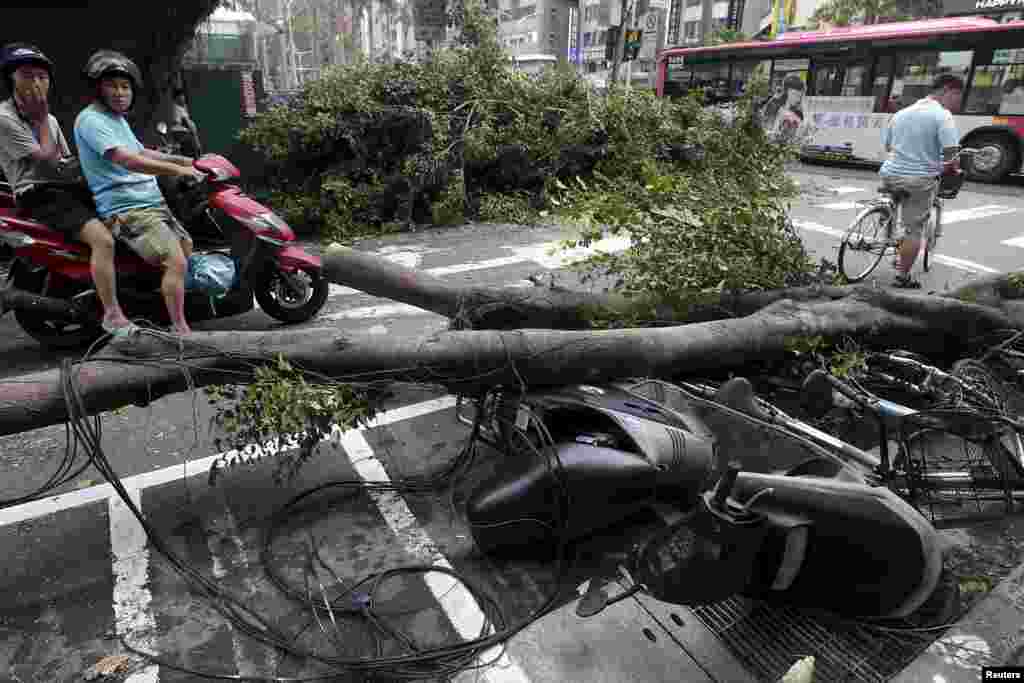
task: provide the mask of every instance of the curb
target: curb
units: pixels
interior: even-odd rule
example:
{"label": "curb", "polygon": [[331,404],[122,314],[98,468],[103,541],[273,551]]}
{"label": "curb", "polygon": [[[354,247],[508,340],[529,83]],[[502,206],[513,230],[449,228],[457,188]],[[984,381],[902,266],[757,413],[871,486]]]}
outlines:
{"label": "curb", "polygon": [[987,596],[976,605],[939,639],[891,681],[897,683],[951,683],[981,681],[981,666],[1024,666],[1024,563],[1015,569]]}

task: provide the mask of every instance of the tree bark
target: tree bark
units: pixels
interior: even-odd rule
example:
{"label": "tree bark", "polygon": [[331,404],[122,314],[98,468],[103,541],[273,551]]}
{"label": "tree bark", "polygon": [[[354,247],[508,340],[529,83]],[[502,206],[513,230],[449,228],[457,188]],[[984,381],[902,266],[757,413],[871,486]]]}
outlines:
{"label": "tree bark", "polygon": [[[657,320],[675,324],[702,322],[749,315],[775,302],[787,299],[798,301],[838,300],[862,292],[877,291],[870,285],[829,286],[821,285],[761,291],[710,293],[681,311],[643,299],[629,298],[614,294],[599,294],[542,286],[524,290],[482,286],[457,286],[419,270],[405,268],[383,258],[333,243],[325,250],[323,261],[325,275],[331,282],[419,307],[453,319],[459,326],[477,329],[516,329],[524,327],[559,329],[590,329],[594,314],[621,318],[632,312],[654,307]],[[1000,314],[1011,326],[1024,328],[1024,279],[1018,284],[1016,274],[999,274],[976,279],[956,289],[936,297],[923,294],[891,294],[901,300],[930,302],[929,306],[939,306],[934,300],[953,299],[967,306],[963,309],[968,316],[989,309]],[[952,307],[961,308],[955,303],[946,303]],[[979,305],[976,309],[969,306],[972,302]]]}
{"label": "tree bark", "polygon": [[[253,362],[270,362],[280,354],[296,366],[345,381],[412,381],[443,386],[453,392],[474,393],[495,385],[532,386],[603,382],[630,376],[673,376],[725,369],[784,352],[792,338],[847,335],[861,337],[910,335],[922,339],[934,339],[939,333],[964,338],[1014,326],[1013,321],[996,309],[947,298],[901,294],[864,288],[838,300],[809,302],[775,301],[749,317],[662,328],[591,331],[522,330],[508,331],[458,331],[411,337],[342,334],[330,328],[264,332],[221,332],[193,334],[180,348],[146,338],[118,342],[74,371],[89,415],[132,404],[144,404],[168,394],[216,383],[246,383]],[[0,436],[64,422],[68,416],[59,370],[51,370],[0,382]]]}

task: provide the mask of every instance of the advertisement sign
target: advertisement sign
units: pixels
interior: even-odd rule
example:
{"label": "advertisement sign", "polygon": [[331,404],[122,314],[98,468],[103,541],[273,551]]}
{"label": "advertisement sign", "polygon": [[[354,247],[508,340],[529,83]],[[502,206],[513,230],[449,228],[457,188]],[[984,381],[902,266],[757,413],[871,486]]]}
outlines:
{"label": "advertisement sign", "polygon": [[1024,9],[1024,0],[942,0],[943,14],[947,16],[962,14],[984,13],[989,14],[1007,11]]}
{"label": "advertisement sign", "polygon": [[664,12],[658,11],[651,11],[641,16],[639,25],[643,32],[642,37],[642,44],[639,54],[639,58],[645,60],[654,60],[656,56],[660,33],[663,29],[664,19]]}

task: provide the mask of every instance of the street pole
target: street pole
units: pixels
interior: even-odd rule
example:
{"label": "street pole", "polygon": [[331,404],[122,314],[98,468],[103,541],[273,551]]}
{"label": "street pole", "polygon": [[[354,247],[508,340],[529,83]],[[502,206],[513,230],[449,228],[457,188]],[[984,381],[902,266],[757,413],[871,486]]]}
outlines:
{"label": "street pole", "polygon": [[586,73],[584,56],[583,51],[583,34],[584,0],[578,0],[576,28],[576,51],[577,71],[580,75]]}
{"label": "street pole", "polygon": [[628,21],[629,5],[629,0],[621,0],[620,19],[620,25],[614,52],[613,57],[613,62],[609,85],[609,89],[615,87],[618,81],[619,70],[624,53],[625,34]]}

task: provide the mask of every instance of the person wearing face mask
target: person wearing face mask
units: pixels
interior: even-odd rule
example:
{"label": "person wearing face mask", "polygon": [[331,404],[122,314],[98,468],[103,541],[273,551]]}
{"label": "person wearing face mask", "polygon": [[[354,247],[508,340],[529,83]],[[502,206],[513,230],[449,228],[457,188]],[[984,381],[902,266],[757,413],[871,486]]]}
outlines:
{"label": "person wearing face mask", "polygon": [[96,203],[99,214],[114,234],[147,261],[163,268],[161,290],[175,334],[187,334],[191,332],[184,313],[186,258],[191,252],[192,243],[188,234],[171,213],[157,184],[156,175],[189,178],[200,182],[205,176],[193,167],[193,159],[167,154],[144,148],[132,131],[125,116],[132,106],[142,84],[141,72],[131,59],[120,53],[101,49],[89,59],[84,69],[84,75],[94,88],[94,102],[85,108],[76,119],[74,131],[84,173]]}
{"label": "person wearing face mask", "polygon": [[133,328],[119,305],[115,286],[114,241],[110,231],[98,217],[89,189],[84,183],[57,119],[49,113],[48,99],[54,70],[53,62],[36,46],[26,43],[11,43],[0,49],[0,72],[11,96],[0,104],[0,166],[15,195],[17,205],[31,218],[65,234],[69,238],[89,245],[91,273],[97,294],[104,308],[102,327],[115,336]]}

